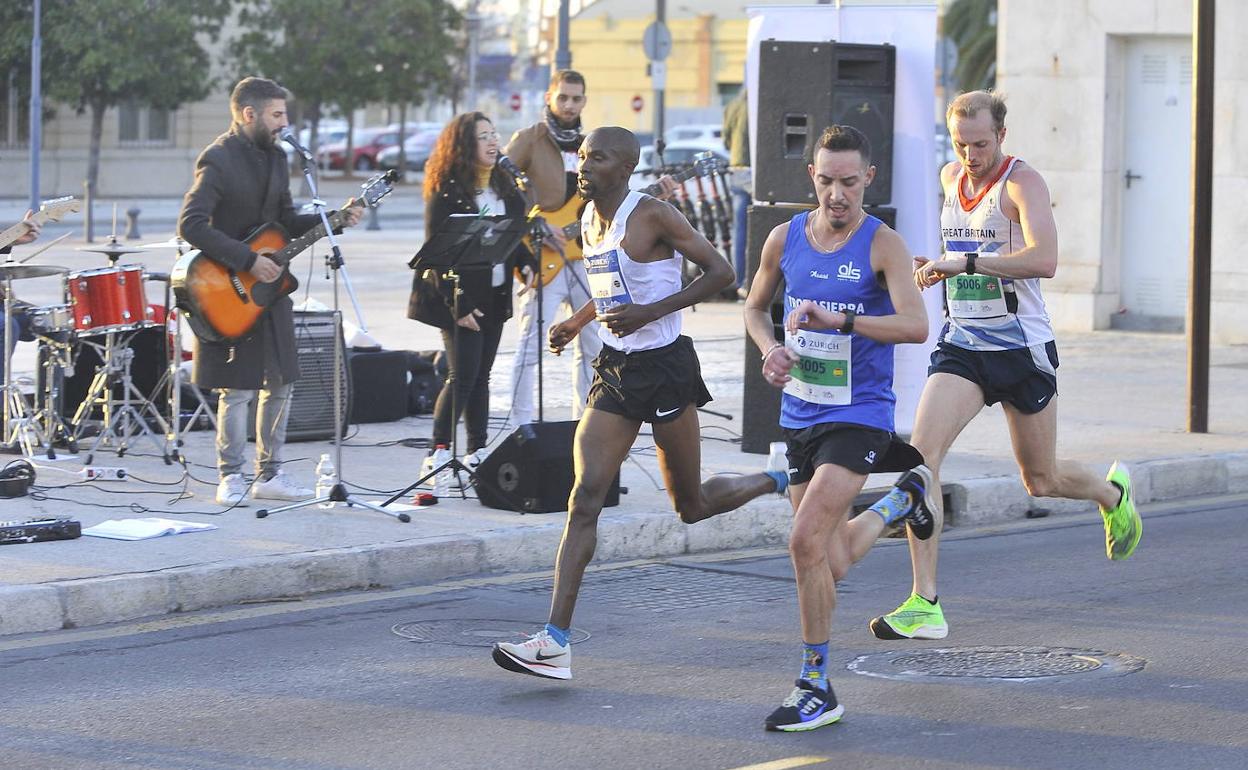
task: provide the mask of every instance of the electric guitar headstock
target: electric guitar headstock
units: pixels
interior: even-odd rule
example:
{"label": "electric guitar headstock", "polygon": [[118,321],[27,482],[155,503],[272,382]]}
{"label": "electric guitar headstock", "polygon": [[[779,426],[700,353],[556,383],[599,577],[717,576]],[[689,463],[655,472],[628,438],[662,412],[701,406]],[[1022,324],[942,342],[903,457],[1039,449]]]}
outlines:
{"label": "electric guitar headstock", "polygon": [[[59,198],[45,201],[31,217],[34,222],[41,226],[49,222],[56,222],[68,214],[78,212],[81,208],[83,203],[72,196],[66,196]],[[29,228],[24,222],[19,222],[0,233],[0,248],[10,245],[26,234]]]}

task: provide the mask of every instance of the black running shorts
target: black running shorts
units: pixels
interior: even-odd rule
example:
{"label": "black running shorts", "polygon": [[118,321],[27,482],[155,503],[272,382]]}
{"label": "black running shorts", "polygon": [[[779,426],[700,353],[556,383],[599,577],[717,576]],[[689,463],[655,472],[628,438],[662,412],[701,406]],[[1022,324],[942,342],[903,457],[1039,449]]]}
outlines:
{"label": "black running shorts", "polygon": [[820,424],[800,429],[785,428],[783,432],[787,446],[789,484],[804,484],[811,480],[817,467],[826,463],[842,466],[855,473],[866,475],[885,455],[894,436],[889,431],[851,423],[833,422]]}
{"label": "black running shorts", "polygon": [[938,372],[950,373],[971,381],[981,388],[985,404],[989,406],[1002,401],[1009,403],[1024,414],[1034,414],[1045,408],[1057,391],[1056,370],[1059,364],[1055,341],[1024,348],[995,351],[972,351],[942,341],[932,353],[928,372],[929,376]]}
{"label": "black running shorts", "polygon": [[595,374],[587,399],[587,407],[620,415],[640,422],[661,423],[673,421],[691,404],[701,406],[712,400],[700,374],[700,363],[690,338],[682,335],[673,342],[660,348],[625,353],[605,345],[593,363]]}

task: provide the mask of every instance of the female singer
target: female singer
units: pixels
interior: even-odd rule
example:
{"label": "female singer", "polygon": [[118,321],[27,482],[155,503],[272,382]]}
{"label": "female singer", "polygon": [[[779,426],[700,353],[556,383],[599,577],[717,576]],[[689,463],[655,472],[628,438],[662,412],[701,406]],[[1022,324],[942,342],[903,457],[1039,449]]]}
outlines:
{"label": "female singer", "polygon": [[[452,439],[462,413],[467,433],[465,464],[472,468],[484,457],[478,453],[488,444],[489,379],[505,321],[512,316],[512,278],[518,265],[537,267],[528,249],[520,243],[502,264],[458,268],[461,292],[456,306],[453,281],[444,270],[418,270],[414,278],[407,317],[440,328],[448,362],[448,377],[436,401],[432,440],[436,450],[425,460],[423,473],[427,473],[451,459]],[[497,166],[501,142],[492,122],[482,112],[467,112],[454,117],[442,131],[427,163],[423,190],[426,206],[426,241],[447,227],[451,213],[524,216],[526,205],[512,177]]]}

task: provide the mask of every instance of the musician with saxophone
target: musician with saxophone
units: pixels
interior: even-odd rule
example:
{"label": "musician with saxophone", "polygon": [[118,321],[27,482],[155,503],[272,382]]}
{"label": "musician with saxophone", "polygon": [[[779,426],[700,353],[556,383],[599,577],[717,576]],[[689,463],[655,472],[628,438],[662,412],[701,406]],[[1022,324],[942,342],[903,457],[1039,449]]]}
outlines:
{"label": "musician with saxophone", "polygon": [[[211,259],[240,274],[247,274],[259,283],[269,284],[286,279],[284,268],[266,255],[256,253],[246,241],[248,235],[266,223],[278,223],[294,238],[319,224],[319,216],[295,214],[286,155],[277,145],[279,133],[287,127],[287,90],[271,80],[250,76],[237,83],[230,97],[232,126],[203,151],[197,161],[194,181],[185,198],[177,229],[181,237]],[[201,387],[219,389],[217,448],[219,478],[216,501],[227,506],[243,503],[249,487],[242,477],[249,405],[257,396],[255,481],[250,489],[253,498],[295,500],[311,497],[314,490],[300,486],[281,471],[280,451],[284,443],[290,393],[299,375],[291,300],[283,293],[263,312],[259,322],[242,338],[219,340],[196,339],[193,381]],[[343,227],[358,224],[363,210],[349,202],[340,220]]]}

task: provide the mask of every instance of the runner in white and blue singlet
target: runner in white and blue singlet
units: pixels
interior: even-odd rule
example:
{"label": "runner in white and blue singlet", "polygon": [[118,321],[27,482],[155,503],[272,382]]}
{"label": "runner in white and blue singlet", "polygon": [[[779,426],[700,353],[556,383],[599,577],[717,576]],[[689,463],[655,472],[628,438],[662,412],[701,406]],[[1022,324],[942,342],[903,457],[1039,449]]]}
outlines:
{"label": "runner in white and blue singlet", "polygon": [[[923,289],[944,283],[946,320],[921,397],[912,439],[936,479],[945,455],[966,425],[985,407],[1001,401],[1024,485],[1030,495],[1096,501],[1103,518],[1107,556],[1117,561],[1131,556],[1143,527],[1133,500],[1129,475],[1123,464],[1113,463],[1105,480],[1078,464],[1056,458],[1057,351],[1053,331],[1041,297],[1040,280],[1054,276],[1058,259],[1057,235],[1047,186],[1038,171],[1003,152],[1005,103],[994,93],[978,91],[959,95],[947,109],[947,123],[958,160],[947,164],[940,175],[945,197],[941,220],[944,255],[939,261],[918,260],[913,280]],[[920,542],[911,540],[914,576],[911,595],[896,610],[871,620],[871,631],[880,639],[941,639],[949,633],[936,590],[937,536]],[[940,507],[941,495],[913,495],[914,476],[908,473],[872,508],[881,512]]]}
{"label": "runner in white and blue singlet", "polygon": [[[827,679],[828,642],[836,599],[836,582],[868,552],[885,527],[906,513],[846,518],[852,503],[873,469],[902,470],[923,462],[917,451],[894,438],[893,347],[900,343],[925,341],[928,329],[925,308],[911,278],[911,257],[901,236],[862,209],[863,193],[874,175],[868,139],[853,127],[832,125],[821,136],[809,169],[819,206],[773,229],[765,243],[746,303],[747,332],[762,352],[763,375],[773,386],[783,387],[781,421],[785,438],[791,502],[796,512],[789,550],[796,575],[804,661],[793,692],[763,721],[767,730],[804,731],[837,721],[843,712]],[[776,341],[769,307],[781,280],[785,285],[785,342]],[[914,532],[929,535],[940,525],[938,520],[913,521]]]}
{"label": "runner in white and blue singlet", "polygon": [[[579,193],[590,200],[582,221],[585,262],[592,298],[571,318],[551,328],[548,341],[557,354],[596,316],[603,349],[593,364],[595,375],[574,439],[575,478],[564,535],[557,554],[551,614],[545,628],[521,643],[501,642],[494,645],[493,660],[507,670],[555,679],[571,679],[571,651],[567,636],[584,572],[595,551],[597,521],[607,492],[644,423],[650,423],[671,502],[682,521],[691,524],[734,509],[763,494],[786,491],[787,475],[775,470],[753,474],[716,476],[702,483],[698,407],[710,400],[691,339],[680,334],[682,309],[722,292],[734,279],[731,267],[672,205],[628,189],[628,179],[640,156],[637,138],[624,128],[608,127],[594,130],[579,148]],[[704,271],[682,289],[680,254]]]}

